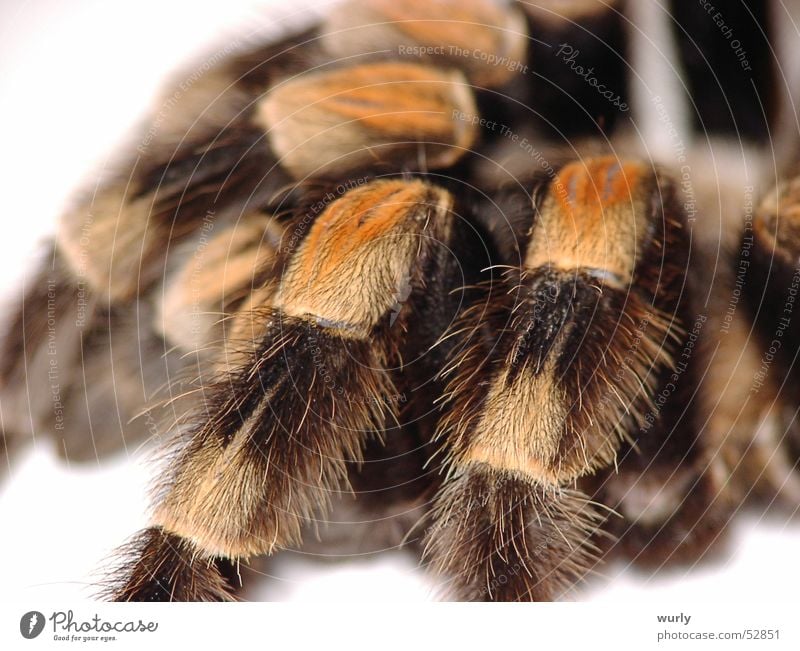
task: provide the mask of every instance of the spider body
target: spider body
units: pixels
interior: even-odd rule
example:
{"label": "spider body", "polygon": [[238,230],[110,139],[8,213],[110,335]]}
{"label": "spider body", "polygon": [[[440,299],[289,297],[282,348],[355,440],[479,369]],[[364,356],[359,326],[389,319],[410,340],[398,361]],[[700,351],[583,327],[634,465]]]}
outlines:
{"label": "spider body", "polygon": [[[780,321],[797,256],[793,186],[779,186],[777,207],[765,202],[755,222],[753,253],[742,281],[749,307],[725,320],[726,294],[736,281],[735,246],[719,255],[718,283],[704,266],[720,244],[704,230],[697,238],[674,170],[647,160],[619,128],[629,95],[624,67],[611,49],[625,46],[620,3],[520,3],[374,1],[345,4],[312,29],[235,54],[182,92],[168,118],[149,130],[138,151],[64,216],[48,262],[7,332],[3,360],[4,436],[9,446],[40,429],[54,429],[68,458],[85,458],[143,438],[155,439],[166,452],[154,492],[151,525],[123,547],[105,593],[118,600],[224,600],[237,595],[240,561],[338,537],[368,547],[409,546],[429,564],[455,599],[550,600],[566,595],[604,560],[623,558],[653,565],[698,560],[723,542],[729,518],[751,494],[792,504],[799,439],[774,434],[791,425],[795,400],[770,376],[771,411],[748,403],[737,420],[725,416],[748,392],[738,383],[718,384],[720,376],[748,376],[780,328],[779,364],[792,383],[797,329]],[[25,388],[46,382],[55,336],[62,373],[75,377],[60,395],[62,411],[54,416],[46,393]],[[330,521],[353,492],[357,498],[350,526]],[[742,249],[752,245],[734,215],[727,215]],[[564,39],[563,61],[543,53]],[[59,328],[26,315],[49,314]],[[563,88],[532,79],[564,78]],[[578,56],[596,67],[576,70]],[[763,339],[746,336],[752,322]],[[579,139],[565,146],[554,135]]]}

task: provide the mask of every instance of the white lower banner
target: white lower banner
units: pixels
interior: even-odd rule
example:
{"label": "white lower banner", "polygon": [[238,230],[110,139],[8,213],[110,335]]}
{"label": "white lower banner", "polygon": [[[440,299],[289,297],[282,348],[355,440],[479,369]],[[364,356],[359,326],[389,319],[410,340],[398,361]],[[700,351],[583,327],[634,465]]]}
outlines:
{"label": "white lower banner", "polygon": [[76,649],[93,648],[150,650],[184,648],[186,644],[230,648],[300,648],[397,649],[410,647],[428,649],[500,649],[513,644],[516,649],[578,649],[580,644],[619,649],[678,649],[695,647],[729,649],[800,649],[799,604],[720,605],[706,604],[662,605],[566,603],[544,604],[386,604],[370,603],[308,604],[252,603],[226,604],[83,604],[70,607],[65,605],[28,603],[0,605],[0,649]]}

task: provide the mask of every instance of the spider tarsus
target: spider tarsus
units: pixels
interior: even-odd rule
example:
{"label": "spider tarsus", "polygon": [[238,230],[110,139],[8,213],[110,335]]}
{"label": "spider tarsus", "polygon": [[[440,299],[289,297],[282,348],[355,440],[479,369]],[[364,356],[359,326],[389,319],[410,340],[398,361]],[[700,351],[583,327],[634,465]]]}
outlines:
{"label": "spider tarsus", "polygon": [[170,601],[178,602],[197,601],[234,601],[234,593],[239,587],[235,565],[227,559],[204,556],[197,551],[189,541],[156,527],[151,527],[140,532],[118,552],[118,566],[104,587],[103,597],[115,601],[157,602]]}
{"label": "spider tarsus", "polygon": [[596,549],[592,539],[603,519],[599,512],[584,495],[572,490],[536,484],[524,477],[491,468],[486,464],[476,464],[458,470],[437,498],[426,531],[425,557],[439,574],[445,594],[457,600],[510,601],[552,601],[580,582],[596,561]]}

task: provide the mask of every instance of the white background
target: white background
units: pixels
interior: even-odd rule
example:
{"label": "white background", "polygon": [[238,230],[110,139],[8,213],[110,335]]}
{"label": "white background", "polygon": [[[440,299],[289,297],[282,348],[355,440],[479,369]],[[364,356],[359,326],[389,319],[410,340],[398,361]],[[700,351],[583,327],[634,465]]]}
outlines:
{"label": "white background", "polygon": [[[19,283],[42,237],[51,229],[67,196],[96,169],[102,168],[106,156],[145,109],[164,75],[195,52],[212,44],[263,33],[282,23],[265,11],[265,3],[243,0],[208,3],[181,1],[3,0],[0,4],[0,179],[3,235],[0,239],[0,277],[5,292]],[[0,600],[64,602],[91,598],[91,583],[106,554],[145,523],[145,488],[152,469],[144,463],[145,452],[70,469],[58,460],[46,439],[40,439],[10,468],[10,479],[0,489]],[[733,553],[714,567],[687,569],[653,580],[624,567],[607,567],[607,577],[586,593],[586,599],[611,602],[709,601],[714,602],[798,600],[797,581],[800,525],[750,516],[738,521]],[[280,578],[263,585],[254,596],[266,600],[325,601],[417,601],[429,598],[430,588],[410,558],[396,554],[321,567],[296,557],[281,562],[276,571]],[[282,17],[303,18],[297,2],[278,2]]]}

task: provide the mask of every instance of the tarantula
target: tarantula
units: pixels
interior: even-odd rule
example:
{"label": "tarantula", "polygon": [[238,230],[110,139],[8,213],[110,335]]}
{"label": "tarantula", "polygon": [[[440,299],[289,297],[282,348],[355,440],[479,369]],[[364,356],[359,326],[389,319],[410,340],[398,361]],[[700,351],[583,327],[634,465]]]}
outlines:
{"label": "tarantula", "polygon": [[[152,523],[123,546],[103,593],[116,600],[223,600],[236,598],[239,561],[327,541],[415,549],[454,599],[551,600],[564,596],[606,560],[620,557],[650,566],[696,561],[721,545],[731,516],[752,499],[797,508],[800,492],[795,358],[800,346],[793,306],[800,281],[800,179],[784,166],[753,210],[714,186],[689,203],[683,171],[648,159],[625,113],[631,100],[623,53],[629,35],[623,2],[492,2],[488,0],[352,0],[310,27],[268,44],[244,48],[167,91],[168,109],[144,126],[139,146],[64,216],[50,256],[26,294],[5,338],[0,374],[5,454],[34,433],[52,432],[69,458],[103,455],[129,442],[150,438],[164,450],[163,470],[153,493]],[[744,85],[735,55],[715,58],[720,88],[708,87],[694,49],[684,42],[681,53],[702,127],[756,141],[769,132],[778,108],[752,113],[753,98],[766,97],[773,78],[764,31],[747,41],[759,74]],[[726,37],[701,9],[676,2],[673,6],[680,27],[703,44]],[[725,8],[728,22],[741,32],[767,22],[764,2],[755,9]],[[54,407],[47,377],[55,364],[71,378]]]}

